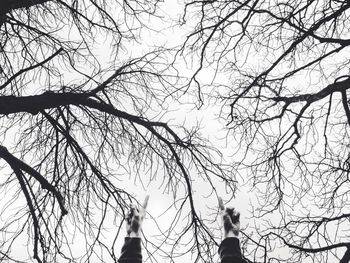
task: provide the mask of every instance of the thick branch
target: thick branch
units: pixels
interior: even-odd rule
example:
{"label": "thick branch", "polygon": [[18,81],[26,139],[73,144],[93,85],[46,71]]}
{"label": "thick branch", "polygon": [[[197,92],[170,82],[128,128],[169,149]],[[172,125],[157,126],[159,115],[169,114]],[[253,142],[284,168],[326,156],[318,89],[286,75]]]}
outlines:
{"label": "thick branch", "polygon": [[63,216],[67,214],[68,213],[64,205],[64,200],[61,194],[57,190],[57,189],[48,182],[46,178],[45,178],[39,173],[34,169],[22,161],[11,154],[4,146],[0,146],[0,158],[3,158],[12,168],[16,168],[18,170],[24,171],[29,174],[33,177],[40,183],[42,188],[46,189],[52,193],[56,198],[58,202]]}
{"label": "thick branch", "polygon": [[272,98],[272,100],[276,101],[277,102],[285,102],[289,104],[297,102],[301,102],[305,101],[311,103],[322,99],[335,92],[341,92],[345,91],[350,88],[350,78],[348,78],[343,81],[336,82],[331,84],[327,86],[323,89],[316,93],[310,94],[303,94],[295,96],[285,97],[281,96]]}
{"label": "thick branch", "polygon": [[26,199],[29,209],[31,215],[33,220],[34,238],[34,251],[33,249],[34,254],[33,256],[39,263],[43,263],[42,262],[38,254],[38,245],[40,238],[40,233],[39,235],[40,227],[39,222],[35,212],[35,209],[30,195],[23,178],[24,176],[22,172],[17,166],[10,163],[10,165],[14,171],[20,184],[22,190]]}
{"label": "thick branch", "polygon": [[6,20],[6,14],[9,13],[14,10],[24,8],[28,8],[35,5],[43,4],[46,2],[53,1],[51,0],[2,0],[0,6],[1,4],[0,13],[0,28]]}
{"label": "thick branch", "polygon": [[32,114],[36,114],[40,111],[67,105],[84,105],[113,115],[147,127],[154,126],[158,126],[163,128],[173,136],[177,143],[181,143],[181,141],[175,133],[168,127],[166,123],[150,121],[139,116],[133,115],[119,110],[108,104],[101,103],[90,98],[91,94],[89,93],[59,93],[47,92],[40,95],[22,97],[10,96],[4,96],[0,97],[0,114],[9,114],[23,112],[27,112]]}
{"label": "thick branch", "polygon": [[119,110],[108,104],[103,104],[92,99],[86,99],[82,104],[87,106],[110,114],[130,121],[131,122],[136,123],[143,126],[147,128],[158,126],[163,128],[172,135],[175,140],[178,144],[183,146],[183,142],[181,140],[173,130],[169,128],[169,127],[166,123],[162,122],[160,122],[150,121],[142,117],[130,114],[126,112]]}
{"label": "thick branch", "polygon": [[32,6],[40,4],[44,4],[46,2],[51,1],[53,0],[4,0],[6,1],[2,1],[2,9],[1,13],[7,13],[13,10],[23,8],[28,8]]}
{"label": "thick branch", "polygon": [[54,108],[71,104],[77,105],[88,96],[88,94],[82,93],[60,93],[46,92],[40,95],[20,97],[12,96],[4,96],[0,97],[0,114],[7,114],[23,112],[27,112],[32,114],[36,114],[40,111],[46,109]]}

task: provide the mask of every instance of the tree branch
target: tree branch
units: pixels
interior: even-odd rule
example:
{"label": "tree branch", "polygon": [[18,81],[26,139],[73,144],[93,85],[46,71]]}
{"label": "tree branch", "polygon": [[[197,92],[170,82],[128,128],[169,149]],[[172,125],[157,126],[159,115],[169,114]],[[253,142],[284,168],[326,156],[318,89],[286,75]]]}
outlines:
{"label": "tree branch", "polygon": [[11,163],[10,164],[11,168],[13,169],[16,176],[20,184],[22,190],[25,196],[30,212],[31,216],[33,220],[34,238],[34,246],[33,253],[34,253],[33,257],[40,263],[42,263],[42,261],[39,256],[38,253],[38,244],[40,240],[40,235],[39,230],[40,232],[40,226],[39,221],[36,215],[34,206],[28,190],[26,186],[25,182],[23,178],[24,176],[21,170],[15,164]]}
{"label": "tree branch", "polygon": [[46,2],[53,1],[51,0],[4,0],[6,1],[2,1],[2,12],[0,13],[7,13],[13,10],[23,8],[28,8],[34,6],[34,5],[43,4]]}
{"label": "tree branch", "polygon": [[340,261],[339,263],[349,263],[350,261],[350,246],[347,246],[347,249],[344,255]]}
{"label": "tree branch", "polygon": [[18,170],[24,171],[34,177],[40,184],[42,188],[47,190],[51,192],[56,198],[59,204],[61,210],[62,216],[63,216],[69,213],[68,212],[65,207],[64,204],[64,200],[60,192],[58,192],[56,188],[49,183],[41,174],[31,167],[22,161],[11,154],[6,148],[6,147],[0,145],[0,158],[3,158],[13,169],[15,168]]}
{"label": "tree branch", "polygon": [[289,243],[282,237],[274,233],[271,233],[281,239],[285,245],[291,248],[296,249],[300,251],[312,253],[316,253],[325,251],[341,247],[349,247],[350,245],[350,243],[349,242],[345,242],[337,243],[327,246],[316,248],[307,248],[300,246],[294,245]]}
{"label": "tree branch", "polygon": [[46,92],[39,95],[19,97],[13,96],[0,96],[0,114],[9,114],[22,112],[26,112],[30,113],[34,115],[45,109],[55,108],[61,106],[69,105],[70,104],[77,105],[89,95],[86,93],[60,93]]}
{"label": "tree branch", "polygon": [[23,73],[24,73],[31,70],[43,65],[44,64],[52,59],[60,53],[60,52],[64,50],[61,48],[58,50],[50,56],[44,60],[36,64],[31,66],[24,69],[19,70],[19,71],[8,79],[5,83],[0,86],[0,90],[4,89],[7,85],[17,77]]}
{"label": "tree branch", "polygon": [[62,93],[46,92],[39,95],[19,97],[13,96],[4,96],[0,97],[0,114],[10,114],[22,112],[27,112],[34,115],[43,110],[69,105],[84,105],[113,115],[147,127],[154,126],[158,126],[163,128],[173,136],[177,143],[183,144],[178,136],[168,127],[166,123],[160,122],[155,122],[147,120],[142,117],[130,114],[126,112],[117,109],[111,105],[98,102],[90,98],[91,94],[89,93]]}
{"label": "tree branch", "polygon": [[327,86],[323,89],[316,93],[310,94],[303,94],[295,96],[285,97],[281,96],[272,98],[272,100],[276,101],[277,102],[284,102],[288,104],[306,101],[310,103],[320,100],[335,92],[341,92],[345,91],[350,88],[350,78],[348,78],[342,81],[333,83]]}
{"label": "tree branch", "polygon": [[342,97],[342,102],[346,115],[348,122],[349,126],[350,124],[350,111],[347,98],[346,91],[347,90],[343,90],[341,91]]}

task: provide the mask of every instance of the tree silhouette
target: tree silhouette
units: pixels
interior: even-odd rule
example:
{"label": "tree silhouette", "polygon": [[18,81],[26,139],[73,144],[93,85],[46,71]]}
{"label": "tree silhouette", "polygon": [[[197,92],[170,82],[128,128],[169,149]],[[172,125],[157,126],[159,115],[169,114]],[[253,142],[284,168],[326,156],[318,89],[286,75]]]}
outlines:
{"label": "tree silhouette", "polygon": [[[115,244],[130,202],[135,202],[133,193],[122,183],[133,178],[143,183],[159,179],[166,190],[175,192],[173,206],[179,207],[178,212],[170,222],[170,233],[179,223],[179,218],[188,218],[174,240],[166,233],[160,236],[159,243],[172,245],[171,249],[159,249],[158,243],[146,239],[148,252],[151,258],[154,251],[167,256],[175,254],[177,246],[183,245],[199,259],[208,260],[216,250],[213,246],[215,240],[197,210],[192,185],[194,178],[203,178],[216,194],[214,178],[225,181],[229,190],[234,190],[234,181],[220,163],[220,153],[209,145],[199,134],[198,127],[189,129],[179,126],[171,126],[162,117],[169,104],[177,99],[177,83],[182,79],[168,61],[171,50],[156,48],[142,52],[138,49],[139,56],[131,56],[133,46],[137,46],[142,29],[149,26],[143,23],[150,17],[157,19],[158,1],[113,1],[95,0],[85,1],[10,0],[3,1],[0,13],[1,69],[0,99],[1,135],[0,157],[3,163],[0,190],[2,195],[1,218],[0,261],[22,262],[14,250],[17,243],[26,238],[30,255],[36,262],[63,262],[100,260],[117,261],[119,250]],[[97,51],[99,46],[112,48],[109,62]],[[74,242],[81,242],[86,252],[81,257],[75,253],[72,247]],[[115,229],[112,240],[105,239],[104,235],[109,232],[110,221]],[[188,235],[194,235],[194,239],[187,239]],[[83,240],[73,241],[82,236]]]}
{"label": "tree silhouette", "polygon": [[[350,123],[349,96],[350,81],[348,47],[350,43],[348,21],[350,13],[350,1],[285,1],[248,0],[244,1],[187,1],[183,21],[195,25],[177,54],[197,60],[198,66],[187,87],[194,86],[199,92],[200,105],[206,102],[202,99],[206,93],[200,73],[205,69],[212,68],[217,77],[213,83],[217,83],[208,95],[225,102],[220,116],[226,123],[231,143],[238,146],[233,168],[237,173],[243,169],[249,173],[247,183],[258,195],[253,203],[253,217],[250,223],[252,229],[246,229],[246,254],[251,262],[336,262],[349,262],[349,163],[349,127]],[[282,253],[275,253],[280,248],[290,248]]]}

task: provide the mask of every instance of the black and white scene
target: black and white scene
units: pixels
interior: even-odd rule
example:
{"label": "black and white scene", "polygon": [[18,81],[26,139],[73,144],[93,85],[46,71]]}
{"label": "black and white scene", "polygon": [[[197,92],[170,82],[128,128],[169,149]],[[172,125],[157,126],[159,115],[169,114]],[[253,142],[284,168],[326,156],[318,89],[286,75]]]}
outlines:
{"label": "black and white scene", "polygon": [[346,0],[0,0],[0,263],[314,263],[350,263],[350,1]]}

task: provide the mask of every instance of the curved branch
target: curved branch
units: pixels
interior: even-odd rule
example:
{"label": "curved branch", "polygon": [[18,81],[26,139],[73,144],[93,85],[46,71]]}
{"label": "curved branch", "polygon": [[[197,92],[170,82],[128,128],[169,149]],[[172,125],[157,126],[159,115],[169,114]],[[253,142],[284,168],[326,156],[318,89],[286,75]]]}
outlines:
{"label": "curved branch", "polygon": [[350,242],[345,242],[337,243],[332,245],[316,248],[304,248],[304,247],[291,244],[288,242],[282,237],[274,233],[271,233],[276,236],[282,240],[284,244],[290,248],[296,249],[304,252],[315,253],[317,253],[333,249],[343,247],[348,247],[350,246]]}
{"label": "curved branch", "polygon": [[331,84],[330,84],[318,92],[317,93],[309,94],[303,94],[295,96],[285,97],[281,96],[272,98],[272,100],[276,101],[277,102],[284,102],[288,104],[305,101],[311,103],[322,99],[326,97],[335,92],[343,92],[350,88],[350,78],[348,78],[344,80],[339,82],[335,82]]}
{"label": "curved branch", "polygon": [[35,209],[32,202],[30,195],[23,178],[24,176],[21,170],[15,165],[11,163],[10,165],[14,172],[20,184],[22,190],[25,196],[27,203],[28,204],[31,216],[32,217],[34,226],[33,225],[34,231],[34,246],[33,253],[34,253],[33,257],[40,263],[42,263],[42,261],[39,256],[38,253],[38,244],[40,240],[40,234],[37,232],[40,231],[40,227],[38,219],[35,212]]}
{"label": "curved branch", "polygon": [[53,194],[56,198],[59,204],[61,210],[62,216],[63,216],[69,213],[68,212],[65,207],[64,202],[64,200],[60,192],[44,178],[41,174],[31,167],[22,161],[11,154],[5,147],[0,145],[0,158],[2,158],[14,169],[20,170],[21,172],[24,171],[35,178],[40,184],[42,188],[47,190]]}

